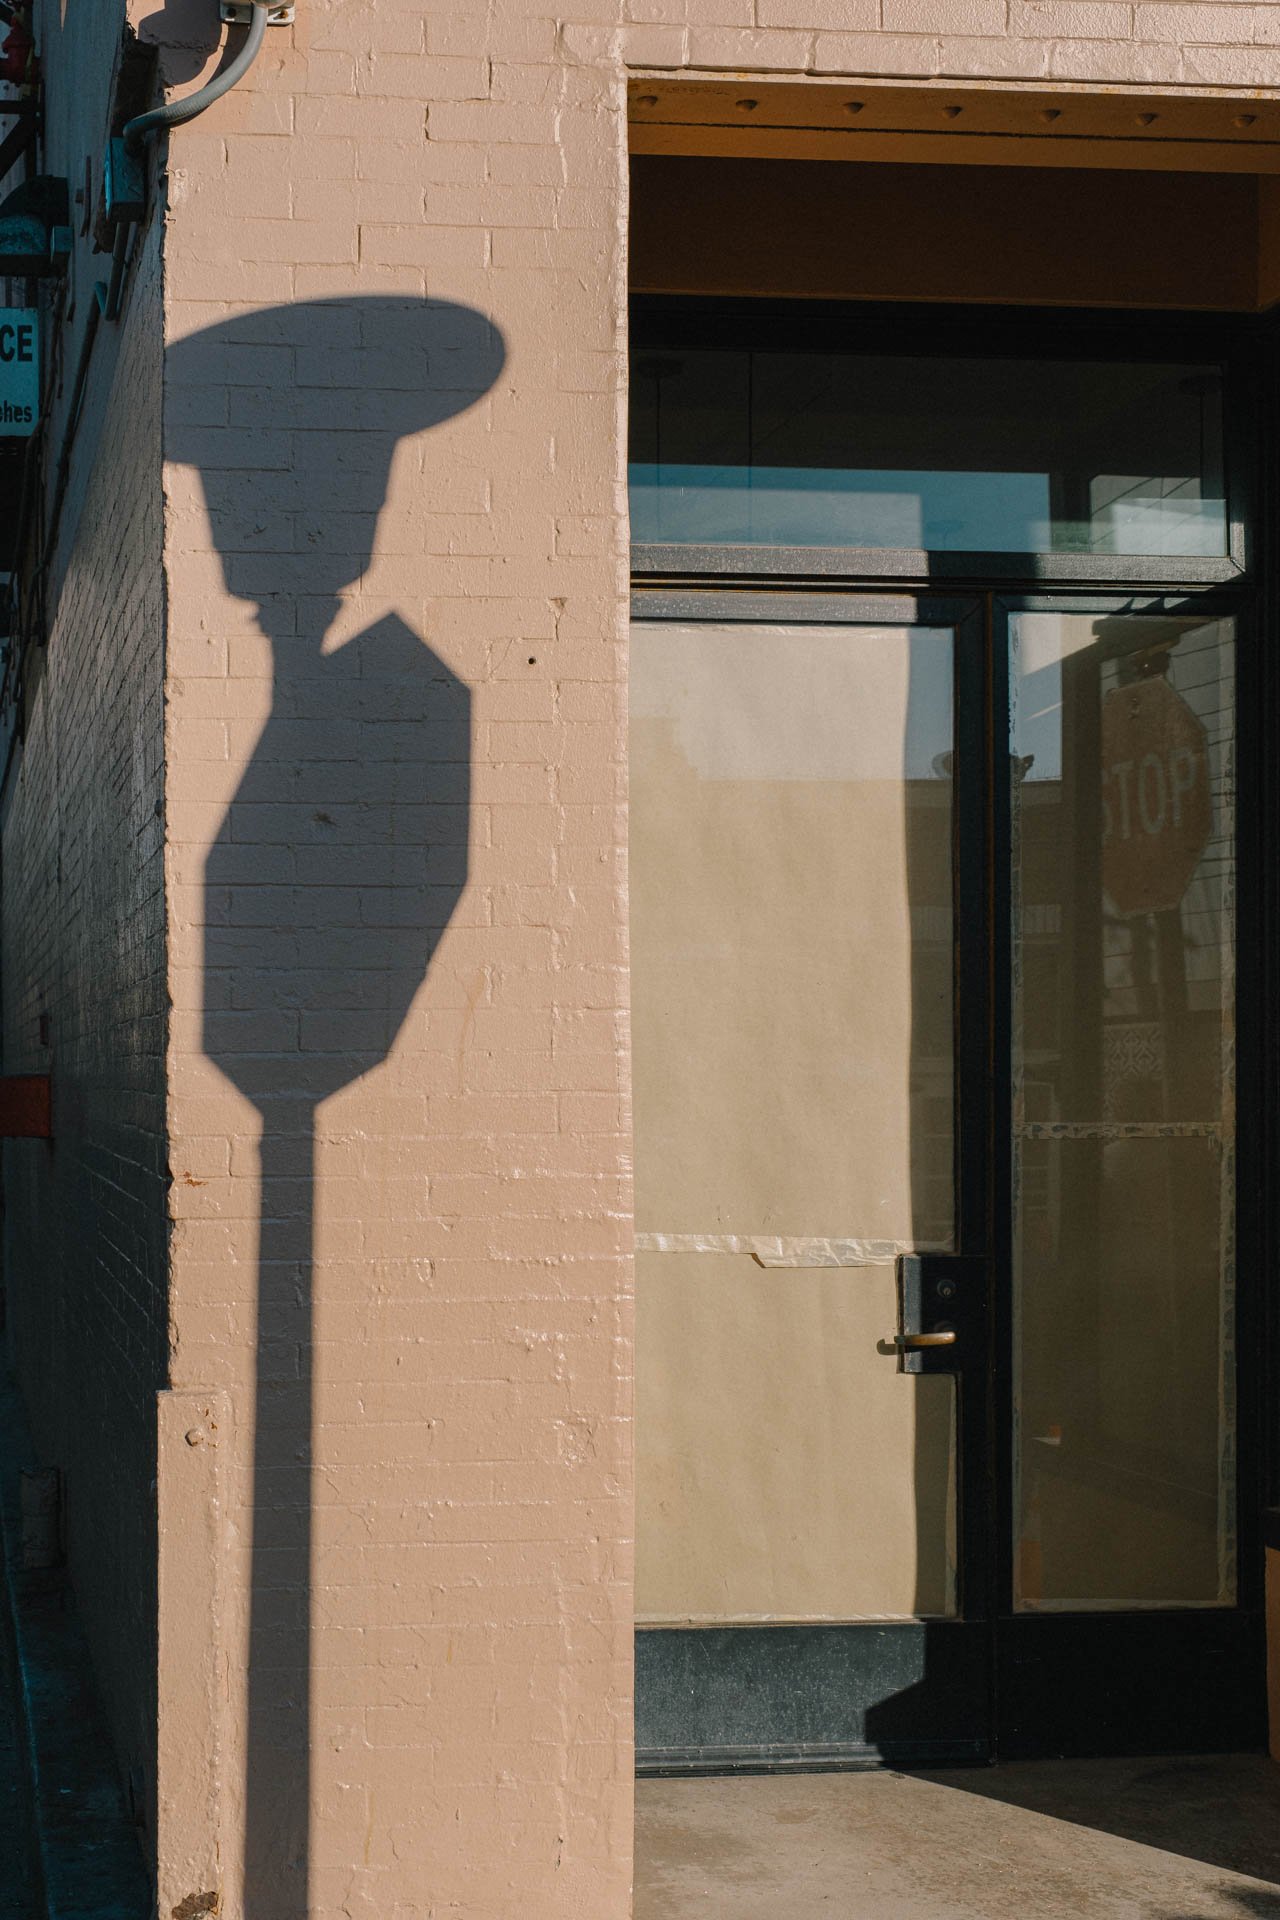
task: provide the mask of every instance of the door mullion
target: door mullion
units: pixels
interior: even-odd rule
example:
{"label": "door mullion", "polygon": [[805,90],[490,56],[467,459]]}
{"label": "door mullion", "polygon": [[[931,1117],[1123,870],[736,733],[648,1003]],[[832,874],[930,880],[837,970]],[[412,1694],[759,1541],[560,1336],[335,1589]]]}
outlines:
{"label": "door mullion", "polygon": [[993,1752],[998,1750],[998,1661],[995,1644],[999,1620],[1013,1609],[1013,1547],[1012,1148],[1012,855],[1010,709],[1007,607],[993,594],[987,599],[987,833],[989,922],[988,947],[989,1064],[987,1120],[989,1213],[991,1225],[991,1391],[988,1459],[992,1478],[992,1536],[988,1551],[991,1579]]}
{"label": "door mullion", "polygon": [[988,855],[989,719],[989,618],[984,598],[957,628],[955,845],[954,849],[956,950],[955,1029],[957,1040],[956,1159],[957,1245],[963,1256],[983,1262],[987,1310],[982,1322],[981,1348],[958,1373],[960,1612],[967,1622],[988,1619],[993,1599],[990,1562],[994,1486],[990,1449],[992,1434],[990,1381],[991,1225],[989,1202],[989,1139],[990,1021],[990,864]]}

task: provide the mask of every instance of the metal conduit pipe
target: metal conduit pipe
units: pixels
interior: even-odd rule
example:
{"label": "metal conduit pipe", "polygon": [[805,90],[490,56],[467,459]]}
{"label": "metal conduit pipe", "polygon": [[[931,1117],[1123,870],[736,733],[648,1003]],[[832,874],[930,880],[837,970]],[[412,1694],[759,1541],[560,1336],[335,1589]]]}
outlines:
{"label": "metal conduit pipe", "polygon": [[239,53],[222,72],[195,93],[142,114],[127,122],[122,131],[125,148],[131,154],[139,153],[147,140],[158,133],[184,124],[197,117],[237,85],[249,71],[261,50],[265,37],[272,0],[253,0],[251,16],[245,41]]}
{"label": "metal conduit pipe", "polygon": [[[110,283],[96,284],[77,364],[68,416],[56,467],[48,531],[34,583],[42,590],[54,554],[69,482],[72,447],[80,421],[93,351],[101,319],[118,319],[127,260],[130,223],[122,221],[115,235]],[[127,153],[138,154],[153,135],[193,120],[241,82],[262,49],[275,0],[253,0],[244,46],[227,67],[198,92],[135,117],[124,125],[121,136]],[[25,475],[19,515],[20,525],[25,527],[29,504]],[[4,0],[0,0],[0,18],[8,11]]]}
{"label": "metal conduit pipe", "polygon": [[[118,319],[132,224],[123,221],[116,230],[110,284],[96,284],[79,357],[55,478],[49,528],[39,572],[42,578],[47,572],[55,550],[70,473],[71,450],[80,421],[91,359],[101,318]],[[252,0],[252,12],[244,45],[228,67],[197,93],[132,118],[123,128],[122,137],[127,150],[137,154],[152,135],[196,118],[238,84],[253,64],[264,42],[272,0]]]}

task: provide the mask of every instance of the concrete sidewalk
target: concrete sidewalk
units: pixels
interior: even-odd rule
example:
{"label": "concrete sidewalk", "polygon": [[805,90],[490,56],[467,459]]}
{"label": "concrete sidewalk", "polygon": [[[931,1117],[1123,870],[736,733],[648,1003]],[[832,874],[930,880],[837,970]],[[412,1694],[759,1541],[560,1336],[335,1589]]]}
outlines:
{"label": "concrete sidewalk", "polygon": [[998,1768],[907,1776],[884,1772],[640,1782],[637,1789],[636,1920],[1245,1920],[1280,1915],[1280,1768],[1259,1755],[1193,1759],[1021,1763]]}

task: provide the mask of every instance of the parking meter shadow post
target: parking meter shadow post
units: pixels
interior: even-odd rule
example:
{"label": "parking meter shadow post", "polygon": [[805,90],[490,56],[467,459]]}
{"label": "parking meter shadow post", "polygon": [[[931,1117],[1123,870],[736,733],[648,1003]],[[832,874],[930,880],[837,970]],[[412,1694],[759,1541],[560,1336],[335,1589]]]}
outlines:
{"label": "parking meter shadow post", "polygon": [[[197,469],[229,593],[253,601],[273,654],[272,707],[207,855],[204,869],[203,1050],[261,1115],[259,1243],[246,1783],[245,1914],[267,1920],[307,1914],[313,1721],[310,1696],[313,1413],[312,1338],[317,1106],[386,1060],[467,882],[471,736],[471,692],[430,643],[392,613],[328,653],[323,646],[345,593],[369,568],[397,444],[440,425],[481,401],[506,358],[501,333],[481,312],[451,303],[377,297],[302,303],[234,317],[171,346],[165,368],[172,415],[221,424],[170,427],[166,456]],[[419,457],[428,472],[434,449],[426,439]]]}

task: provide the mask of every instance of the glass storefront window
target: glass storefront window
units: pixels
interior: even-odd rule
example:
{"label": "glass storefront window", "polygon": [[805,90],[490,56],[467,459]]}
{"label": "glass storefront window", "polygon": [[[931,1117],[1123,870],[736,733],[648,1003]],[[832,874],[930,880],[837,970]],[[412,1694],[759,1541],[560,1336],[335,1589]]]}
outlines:
{"label": "glass storefront window", "polygon": [[1234,1249],[1234,976],[1235,810],[1233,622],[1201,616],[1023,612],[1012,621],[1014,1304],[1017,1606],[1030,1611],[1231,1604],[1235,1594]]}
{"label": "glass storefront window", "polygon": [[632,370],[630,469],[632,539],[639,544],[714,545],[1212,557],[1228,553],[1220,368],[1207,364],[961,358],[853,353],[682,349],[639,352]]}
{"label": "glass storefront window", "polygon": [[902,1376],[884,1334],[894,1326],[896,1253],[954,1245],[953,841],[954,632],[944,627],[637,622],[632,624],[630,810],[638,1321],[637,1618],[650,1625],[947,1617],[956,1611],[956,1400],[951,1379]]}

